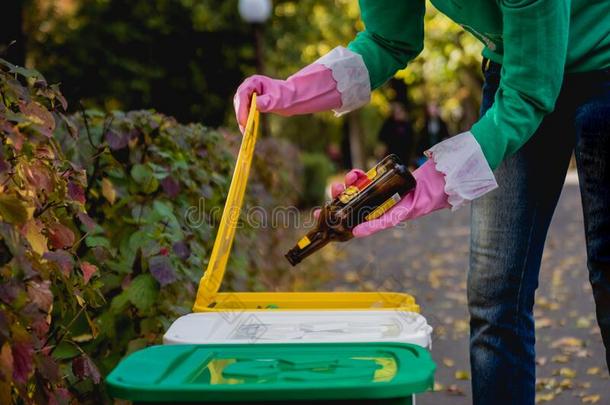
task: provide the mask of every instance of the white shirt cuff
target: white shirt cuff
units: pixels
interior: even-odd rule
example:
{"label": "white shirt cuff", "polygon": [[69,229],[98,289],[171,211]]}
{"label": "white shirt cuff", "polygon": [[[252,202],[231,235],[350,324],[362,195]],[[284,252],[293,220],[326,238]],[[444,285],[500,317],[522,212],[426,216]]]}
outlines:
{"label": "white shirt cuff", "polygon": [[445,192],[448,196],[448,201],[454,210],[498,187],[494,174],[487,162],[480,146],[471,132],[464,132],[437,144],[425,152],[426,156],[433,159],[437,170],[445,174]]}
{"label": "white shirt cuff", "polygon": [[337,83],[337,89],[341,95],[342,104],[340,108],[334,110],[336,116],[339,116],[363,106],[369,102],[371,91],[369,75],[361,55],[353,52],[346,48],[339,46],[320,58],[315,63],[322,64],[331,70],[333,78]]}

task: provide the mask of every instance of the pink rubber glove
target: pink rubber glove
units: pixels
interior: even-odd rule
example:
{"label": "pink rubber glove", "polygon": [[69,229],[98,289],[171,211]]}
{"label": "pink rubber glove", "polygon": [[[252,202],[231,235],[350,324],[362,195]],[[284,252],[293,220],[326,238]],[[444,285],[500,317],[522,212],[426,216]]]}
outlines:
{"label": "pink rubber glove", "polygon": [[[434,162],[430,159],[419,168],[412,173],[417,181],[416,188],[405,196],[403,197],[401,201],[380,217],[376,219],[362,223],[353,229],[354,236],[359,237],[363,237],[368,236],[385,229],[393,227],[401,222],[423,216],[440,209],[449,208],[448,197],[444,190],[445,186],[445,180],[444,175],[436,170]],[[364,172],[358,169],[354,169],[347,174],[345,178],[345,184],[348,186],[357,181],[360,177],[365,176]],[[338,183],[332,185],[331,190],[333,197],[339,194],[345,189],[345,185]]]}
{"label": "pink rubber glove", "polygon": [[290,77],[286,80],[278,80],[260,75],[255,75],[248,78],[240,85],[234,97],[234,106],[238,123],[242,132],[247,120],[251,97],[253,92],[257,92],[257,106],[260,112],[271,112],[286,116],[324,111],[338,108],[342,105],[341,95],[337,89],[337,83],[333,78],[331,70],[323,65],[314,63],[304,68]]}

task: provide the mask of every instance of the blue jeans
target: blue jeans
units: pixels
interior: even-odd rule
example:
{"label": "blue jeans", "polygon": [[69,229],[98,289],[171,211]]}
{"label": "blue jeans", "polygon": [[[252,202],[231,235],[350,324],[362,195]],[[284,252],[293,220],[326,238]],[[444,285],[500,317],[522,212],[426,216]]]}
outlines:
{"label": "blue jeans", "polygon": [[[495,172],[499,188],[472,203],[470,271],[468,278],[468,296],[471,332],[470,347],[474,404],[513,405],[533,405],[535,396],[535,335],[533,309],[535,291],[538,285],[539,270],[547,231],[562,188],[572,152],[576,155],[586,234],[589,273],[594,295],[597,317],[606,350],[606,360],[610,364],[610,89],[610,71],[567,75],[554,112],[547,116],[536,133],[517,153],[505,160]],[[485,62],[482,113],[491,107],[499,84],[501,65]]]}

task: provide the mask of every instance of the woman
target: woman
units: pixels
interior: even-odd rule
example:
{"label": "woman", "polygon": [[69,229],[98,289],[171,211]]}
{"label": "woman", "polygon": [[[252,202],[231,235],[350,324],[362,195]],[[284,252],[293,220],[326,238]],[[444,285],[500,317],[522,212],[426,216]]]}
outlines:
{"label": "woman", "polygon": [[[471,250],[468,294],[471,323],[471,361],[474,404],[535,404],[535,367],[533,305],[545,236],[562,186],[572,149],[577,158],[587,237],[588,264],[598,318],[608,358],[610,338],[610,136],[610,0],[433,0],[432,4],[485,43],[482,118],[468,131],[439,143],[425,152],[430,159],[414,172],[419,184],[383,217],[357,226],[353,234],[362,237],[442,208],[456,208],[473,199]],[[258,76],[249,77],[239,88],[234,101],[239,124],[244,125],[251,93],[257,91],[260,110],[289,116],[333,109],[339,115],[368,103],[370,92],[408,64],[422,50],[424,0],[360,0],[360,9],[366,28],[345,48],[339,47],[284,81]],[[354,170],[345,177],[348,184],[364,174]]]}

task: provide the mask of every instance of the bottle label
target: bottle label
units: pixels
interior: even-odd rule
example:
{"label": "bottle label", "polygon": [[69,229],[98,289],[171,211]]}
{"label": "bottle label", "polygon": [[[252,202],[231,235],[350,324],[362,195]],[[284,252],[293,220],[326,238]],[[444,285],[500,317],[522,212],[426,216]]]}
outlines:
{"label": "bottle label", "polygon": [[391,197],[366,216],[364,220],[368,221],[379,218],[382,215],[399,202],[401,199],[400,195],[397,193]]}
{"label": "bottle label", "polygon": [[306,236],[305,236],[300,240],[299,240],[297,244],[300,249],[302,249],[309,245],[311,243],[310,239]]}
{"label": "bottle label", "polygon": [[339,199],[342,203],[346,204],[354,198],[359,192],[363,190],[371,184],[377,177],[382,175],[387,169],[383,166],[375,166],[366,173],[366,177],[363,177],[353,184],[348,187],[339,195]]}

